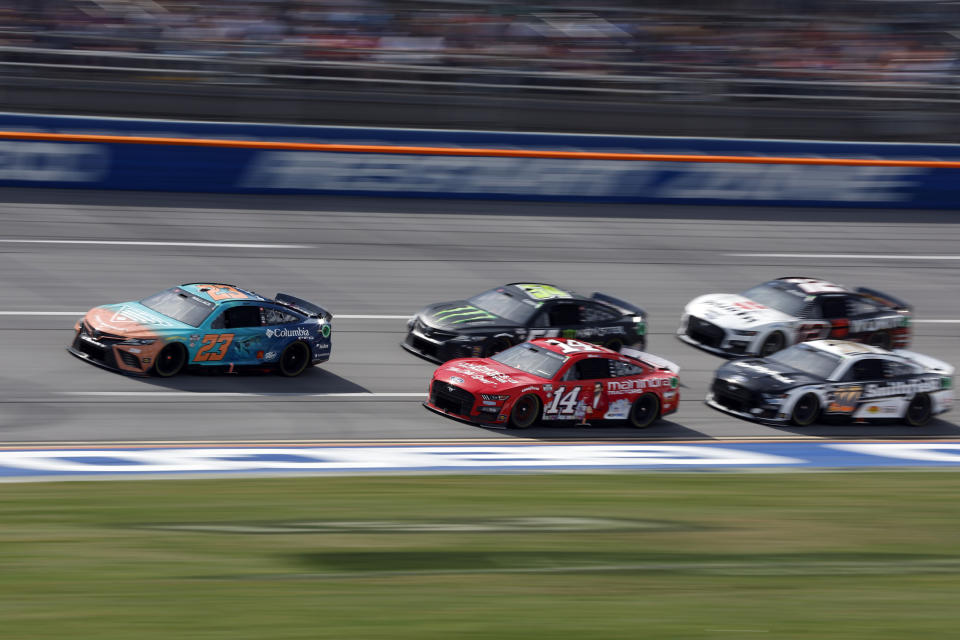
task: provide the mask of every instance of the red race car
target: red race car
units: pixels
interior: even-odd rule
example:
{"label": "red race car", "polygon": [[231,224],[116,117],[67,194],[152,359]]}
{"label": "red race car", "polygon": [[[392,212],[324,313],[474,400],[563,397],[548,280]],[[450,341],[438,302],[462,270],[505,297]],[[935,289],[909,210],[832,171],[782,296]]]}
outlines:
{"label": "red race car", "polygon": [[429,399],[423,406],[436,412],[473,423],[508,426],[520,429],[531,427],[538,419],[549,421],[621,420],[639,428],[647,427],[660,417],[676,411],[679,401],[678,367],[671,362],[646,353],[625,348],[618,352],[596,345],[572,339],[554,338],[539,338],[515,346],[488,358],[471,358],[451,360],[436,370],[430,384]]}

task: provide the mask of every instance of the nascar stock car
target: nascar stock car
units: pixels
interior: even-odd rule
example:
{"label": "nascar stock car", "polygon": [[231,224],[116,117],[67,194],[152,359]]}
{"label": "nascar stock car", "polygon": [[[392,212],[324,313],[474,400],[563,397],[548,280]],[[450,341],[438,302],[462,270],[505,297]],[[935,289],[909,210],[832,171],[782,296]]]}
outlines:
{"label": "nascar stock car", "polygon": [[428,390],[429,400],[423,404],[433,411],[473,423],[522,429],[530,427],[539,419],[546,421],[624,420],[636,428],[648,427],[660,417],[676,411],[679,401],[678,367],[673,363],[649,354],[626,348],[619,352],[578,340],[559,338],[536,338],[486,358],[457,359],[444,364],[435,371]]}
{"label": "nascar stock car", "polygon": [[890,295],[866,288],[851,289],[818,279],[802,277],[785,277],[758,285],[740,294],[710,294],[697,297],[686,305],[677,334],[684,342],[718,355],[737,357],[747,355],[767,356],[795,343],[826,338],[852,340],[883,348],[901,348],[909,346],[911,307]]}
{"label": "nascar stock car", "polygon": [[808,427],[822,417],[900,420],[912,426],[922,426],[934,416],[949,410],[952,405],[952,366],[936,359],[906,350],[887,350],[849,341],[819,340],[796,345],[764,358],[742,358],[723,364],[717,371],[706,401],[709,406],[729,414],[762,422],[785,423]]}
{"label": "nascar stock car", "polygon": [[281,292],[272,300],[233,285],[223,284],[190,283],[162,291],[141,300],[95,307],[76,323],[74,339],[67,350],[78,357],[103,367],[134,375],[173,376],[189,367],[271,369],[290,377],[299,375],[310,365],[328,361],[331,350],[331,314],[322,308]]}
{"label": "nascar stock car", "polygon": [[646,347],[646,313],[634,305],[601,293],[595,293],[589,298],[549,284],[511,283],[479,294],[468,299],[430,305],[408,320],[408,333],[402,346],[408,351],[432,361],[441,363],[454,358],[490,356],[526,340],[538,337],[569,337],[600,344],[614,350],[627,346]]}

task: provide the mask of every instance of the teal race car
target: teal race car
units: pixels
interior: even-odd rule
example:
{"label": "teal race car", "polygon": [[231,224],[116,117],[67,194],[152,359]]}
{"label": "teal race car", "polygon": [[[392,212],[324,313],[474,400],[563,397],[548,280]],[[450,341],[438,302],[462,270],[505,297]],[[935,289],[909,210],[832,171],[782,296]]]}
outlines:
{"label": "teal race car", "polygon": [[133,375],[173,376],[189,368],[222,369],[231,372],[246,370],[276,371],[285,376],[298,376],[309,366],[327,361],[330,357],[332,337],[331,314],[323,308],[281,292],[273,300],[234,285],[214,283],[189,283],[168,289],[139,300],[95,307],[76,323],[74,337],[67,350],[75,356],[102,367]]}

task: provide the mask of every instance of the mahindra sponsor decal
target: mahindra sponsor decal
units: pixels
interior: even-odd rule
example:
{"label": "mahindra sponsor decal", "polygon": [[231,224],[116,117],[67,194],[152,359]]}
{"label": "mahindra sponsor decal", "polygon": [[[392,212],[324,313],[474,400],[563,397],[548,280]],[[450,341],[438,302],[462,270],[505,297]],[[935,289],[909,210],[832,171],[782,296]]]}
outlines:
{"label": "mahindra sponsor decal", "polygon": [[677,378],[654,378],[650,379],[607,380],[607,393],[611,395],[617,395],[628,394],[649,389],[674,388],[677,386]]}

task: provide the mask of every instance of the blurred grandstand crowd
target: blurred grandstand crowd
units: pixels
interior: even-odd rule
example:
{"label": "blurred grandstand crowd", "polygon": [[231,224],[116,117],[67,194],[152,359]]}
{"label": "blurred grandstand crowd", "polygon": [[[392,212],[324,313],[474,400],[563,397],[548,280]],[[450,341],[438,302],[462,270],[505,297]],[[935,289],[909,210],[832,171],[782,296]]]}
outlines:
{"label": "blurred grandstand crowd", "polygon": [[712,74],[721,77],[881,83],[952,84],[960,61],[960,3],[923,0],[689,0],[630,2],[615,0],[592,7],[590,3],[549,0],[544,2],[324,0],[7,0],[0,2],[0,61],[30,62],[29,51],[60,52],[88,51],[106,55],[179,56],[358,64],[513,70],[537,73],[559,72],[610,78],[658,74]]}

